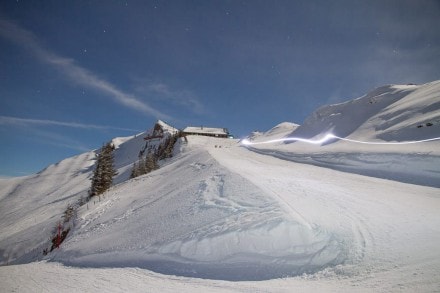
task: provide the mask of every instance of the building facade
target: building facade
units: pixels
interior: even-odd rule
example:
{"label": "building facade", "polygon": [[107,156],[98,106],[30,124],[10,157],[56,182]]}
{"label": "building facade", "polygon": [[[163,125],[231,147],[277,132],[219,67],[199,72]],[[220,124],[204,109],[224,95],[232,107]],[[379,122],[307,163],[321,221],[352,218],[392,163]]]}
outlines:
{"label": "building facade", "polygon": [[201,126],[199,127],[194,127],[190,126],[192,127],[187,127],[182,131],[184,136],[185,135],[196,135],[214,137],[223,138],[227,138],[231,136],[226,128],[214,128]]}

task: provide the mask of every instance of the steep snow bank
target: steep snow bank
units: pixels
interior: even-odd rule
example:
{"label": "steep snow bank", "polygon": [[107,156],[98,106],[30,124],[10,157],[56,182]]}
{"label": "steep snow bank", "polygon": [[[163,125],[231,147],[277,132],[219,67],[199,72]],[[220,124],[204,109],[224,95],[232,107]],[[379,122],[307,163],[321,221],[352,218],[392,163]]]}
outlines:
{"label": "steep snow bank", "polygon": [[27,255],[22,261],[26,262],[41,256],[43,250],[47,245],[52,234],[52,229],[56,226],[68,204],[76,202],[81,196],[86,197],[90,184],[89,177],[92,171],[95,157],[94,152],[90,152],[61,161],[48,167],[37,174],[21,178],[6,179],[0,181],[1,198],[0,203],[0,264],[5,264]]}

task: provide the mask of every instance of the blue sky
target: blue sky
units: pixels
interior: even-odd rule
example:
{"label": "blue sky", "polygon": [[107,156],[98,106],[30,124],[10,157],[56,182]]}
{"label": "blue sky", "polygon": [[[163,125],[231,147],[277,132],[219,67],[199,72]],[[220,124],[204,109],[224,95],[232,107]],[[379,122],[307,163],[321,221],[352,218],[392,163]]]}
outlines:
{"label": "blue sky", "polygon": [[266,130],[283,121],[301,123],[317,107],[358,97],[375,87],[386,84],[425,83],[440,78],[440,1],[373,1],[204,1],[37,1],[3,0],[0,5],[0,176],[19,176],[32,173],[60,160],[99,147],[114,137],[131,135],[150,128],[157,119],[162,119],[179,128],[191,125],[226,127],[237,136],[243,136],[254,130]]}

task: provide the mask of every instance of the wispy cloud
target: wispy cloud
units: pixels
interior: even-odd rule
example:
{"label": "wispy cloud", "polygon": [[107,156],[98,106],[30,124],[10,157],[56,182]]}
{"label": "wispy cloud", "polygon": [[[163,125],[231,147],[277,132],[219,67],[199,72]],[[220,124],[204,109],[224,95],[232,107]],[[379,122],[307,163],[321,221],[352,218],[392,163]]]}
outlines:
{"label": "wispy cloud", "polygon": [[135,88],[136,92],[145,95],[154,99],[159,99],[162,101],[168,102],[174,105],[188,109],[197,114],[201,114],[206,112],[205,108],[194,93],[188,90],[184,89],[178,89],[174,88],[167,84],[162,82],[155,82],[147,80],[148,81],[141,81]]}
{"label": "wispy cloud", "polygon": [[46,63],[58,69],[62,74],[73,82],[100,92],[105,94],[110,97],[116,102],[126,107],[157,118],[167,119],[171,119],[171,117],[152,107],[145,102],[138,99],[132,94],[125,92],[109,82],[99,77],[87,69],[75,64],[74,60],[60,56],[53,52],[43,47],[36,36],[31,32],[10,21],[0,18],[0,35],[16,43],[30,51],[33,55],[41,61]]}
{"label": "wispy cloud", "polygon": [[32,140],[36,141],[43,144],[46,144],[58,147],[71,149],[77,151],[86,152],[91,150],[91,148],[76,140],[61,134],[56,133],[39,129],[33,129],[32,131],[34,135],[33,136]]}
{"label": "wispy cloud", "polygon": [[50,120],[40,119],[31,119],[14,117],[6,116],[0,116],[0,125],[24,126],[31,125],[54,126],[60,126],[65,127],[86,129],[93,130],[119,130],[133,132],[140,132],[140,130],[110,126],[106,126],[91,124],[86,124],[74,122],[66,122]]}

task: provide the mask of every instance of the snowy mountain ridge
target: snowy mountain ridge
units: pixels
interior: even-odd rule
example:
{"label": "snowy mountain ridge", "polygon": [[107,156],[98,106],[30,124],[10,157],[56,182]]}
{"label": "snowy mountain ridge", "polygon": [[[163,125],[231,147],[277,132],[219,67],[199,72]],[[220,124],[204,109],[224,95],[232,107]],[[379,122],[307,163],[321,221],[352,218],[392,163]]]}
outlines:
{"label": "snowy mountain ridge", "polygon": [[[332,133],[337,136],[370,141],[378,140],[387,141],[400,141],[430,138],[439,133],[440,123],[440,80],[422,85],[394,85],[382,86],[359,98],[338,104],[323,106],[311,114],[301,126],[294,130],[290,135],[308,138],[315,137],[327,133]],[[426,127],[428,123],[434,124],[432,128]]]}
{"label": "snowy mountain ridge", "polygon": [[[311,145],[299,142],[267,144],[243,147],[238,140],[193,136],[177,141],[173,158],[162,161],[160,170],[129,180],[130,171],[141,150],[158,143],[160,139],[147,143],[144,139],[150,131],[127,138],[115,138],[115,167],[119,171],[110,190],[79,208],[73,228],[62,246],[46,256],[41,255],[66,206],[87,195],[95,161],[95,152],[91,151],[59,162],[34,175],[23,178],[0,179],[0,264],[26,263],[44,260],[49,262],[37,263],[42,270],[51,270],[54,262],[97,272],[106,268],[137,268],[158,273],[149,277],[164,284],[174,278],[194,277],[203,279],[204,285],[212,289],[215,280],[238,281],[266,280],[287,277],[281,280],[250,283],[237,284],[234,290],[253,291],[261,286],[270,291],[274,284],[286,292],[294,286],[310,288],[309,279],[324,280],[314,284],[321,290],[339,291],[341,285],[348,289],[354,283],[370,289],[380,285],[386,292],[404,286],[410,291],[421,288],[429,291],[438,285],[440,230],[440,197],[438,192],[440,179],[440,142],[436,141],[421,144],[370,146],[335,140],[323,145]],[[381,87],[363,97],[337,105],[324,106],[312,114],[301,126],[291,123],[281,123],[265,133],[255,133],[249,137],[254,142],[292,136],[319,137],[330,131],[339,136],[379,142],[416,139],[439,136],[440,102],[440,80],[425,85]],[[5,277],[15,266],[0,267],[0,280],[6,284],[15,284]],[[177,130],[159,120],[165,132],[171,134]],[[23,269],[34,267],[35,263],[31,265],[22,265]],[[230,289],[232,283],[220,283]],[[140,281],[139,288],[147,288]]]}
{"label": "snowy mountain ridge", "polygon": [[330,133],[343,138],[362,141],[366,143],[355,143],[334,139],[321,145],[315,145],[302,142],[291,142],[255,145],[248,146],[254,151],[291,161],[316,165],[342,171],[395,180],[415,184],[440,187],[439,172],[440,140],[430,142],[402,145],[397,146],[392,142],[409,142],[440,137],[440,80],[422,85],[392,85],[380,87],[359,98],[338,104],[323,106],[311,114],[302,125],[292,130],[279,131],[277,135],[267,134],[251,135],[247,138],[252,142],[262,142],[280,138],[295,137],[314,139],[321,139]]}

